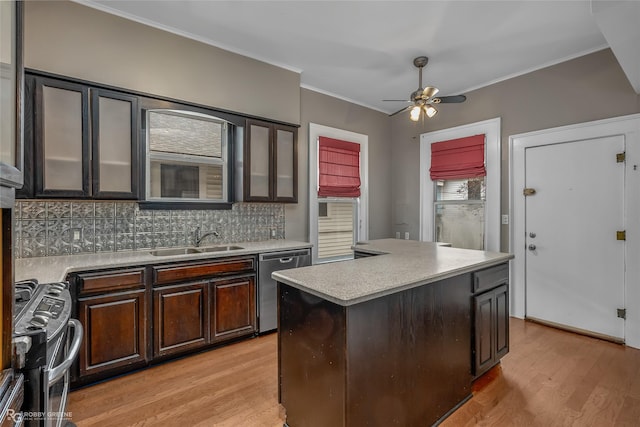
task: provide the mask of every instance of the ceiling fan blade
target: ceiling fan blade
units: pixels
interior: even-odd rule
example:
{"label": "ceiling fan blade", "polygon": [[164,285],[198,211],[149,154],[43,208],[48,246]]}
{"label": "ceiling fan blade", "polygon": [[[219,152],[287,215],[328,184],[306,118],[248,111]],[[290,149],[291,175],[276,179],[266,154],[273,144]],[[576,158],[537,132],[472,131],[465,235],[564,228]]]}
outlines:
{"label": "ceiling fan blade", "polygon": [[405,107],[389,115],[389,117],[394,116],[400,113],[410,110],[412,107],[413,109],[413,105],[412,105]]}
{"label": "ceiling fan blade", "polygon": [[441,100],[438,102],[443,103],[461,103],[467,100],[465,95],[456,95],[454,96],[447,96],[435,98],[433,100],[437,99]]}
{"label": "ceiling fan blade", "polygon": [[403,100],[395,99],[384,99],[383,102],[412,102],[411,100],[401,99]]}

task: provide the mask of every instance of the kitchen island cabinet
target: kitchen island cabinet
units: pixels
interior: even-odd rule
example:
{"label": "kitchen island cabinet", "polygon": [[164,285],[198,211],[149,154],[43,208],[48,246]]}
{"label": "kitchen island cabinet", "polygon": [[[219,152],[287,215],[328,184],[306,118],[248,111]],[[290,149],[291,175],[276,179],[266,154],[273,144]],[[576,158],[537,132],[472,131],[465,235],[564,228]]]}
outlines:
{"label": "kitchen island cabinet", "polygon": [[472,297],[474,272],[498,265],[506,266],[512,255],[441,247],[435,244],[388,239],[370,242],[370,252],[384,255],[278,272],[272,275],[279,283],[279,374],[280,400],[286,411],[287,426],[350,426],[382,425],[406,427],[432,425],[443,419],[471,396],[472,370]]}
{"label": "kitchen island cabinet", "polygon": [[498,363],[502,357],[509,352],[509,302],[508,279],[508,265],[500,265],[474,273],[473,318],[474,325],[473,334],[473,374],[476,379]]}

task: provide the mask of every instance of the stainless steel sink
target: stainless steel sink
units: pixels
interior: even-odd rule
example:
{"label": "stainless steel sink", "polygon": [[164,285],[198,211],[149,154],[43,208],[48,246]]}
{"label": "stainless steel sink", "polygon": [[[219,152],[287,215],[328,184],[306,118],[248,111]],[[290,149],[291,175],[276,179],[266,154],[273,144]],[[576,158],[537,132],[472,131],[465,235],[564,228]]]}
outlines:
{"label": "stainless steel sink", "polygon": [[166,249],[161,249],[150,251],[150,254],[154,256],[171,256],[189,254],[196,254],[202,252],[195,248],[168,248]]}
{"label": "stainless steel sink", "polygon": [[226,245],[224,246],[216,246],[197,248],[201,252],[220,252],[236,250],[244,249],[243,247],[234,245]]}
{"label": "stainless steel sink", "polygon": [[222,246],[200,247],[174,248],[160,249],[150,251],[150,254],[154,256],[171,256],[189,254],[194,254],[212,252],[223,252],[244,249],[243,247],[234,245],[224,245]]}

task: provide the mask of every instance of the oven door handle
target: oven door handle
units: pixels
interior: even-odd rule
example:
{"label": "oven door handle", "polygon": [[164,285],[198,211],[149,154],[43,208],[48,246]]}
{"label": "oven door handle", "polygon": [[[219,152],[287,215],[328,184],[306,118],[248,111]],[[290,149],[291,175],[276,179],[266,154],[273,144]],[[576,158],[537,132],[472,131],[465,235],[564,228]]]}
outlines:
{"label": "oven door handle", "polygon": [[49,384],[52,384],[58,381],[70,368],[77,356],[79,352],[83,336],[83,328],[81,323],[75,319],[70,319],[67,325],[73,329],[73,340],[70,346],[67,356],[64,361],[57,366],[49,370]]}

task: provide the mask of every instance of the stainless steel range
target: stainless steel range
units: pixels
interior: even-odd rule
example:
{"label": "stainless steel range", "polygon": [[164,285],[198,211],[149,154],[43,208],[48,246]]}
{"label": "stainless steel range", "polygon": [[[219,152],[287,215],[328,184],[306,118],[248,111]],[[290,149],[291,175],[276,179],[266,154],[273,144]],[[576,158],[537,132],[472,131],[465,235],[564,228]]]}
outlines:
{"label": "stainless steel range", "polygon": [[83,334],[81,323],[71,318],[72,302],[68,282],[39,284],[35,279],[16,283],[15,288],[14,323],[14,345],[18,367],[25,376],[25,396],[22,411],[23,420],[26,426],[56,427],[73,425],[70,421],[70,415],[66,411],[66,406],[69,387],[69,370],[79,351]]}

